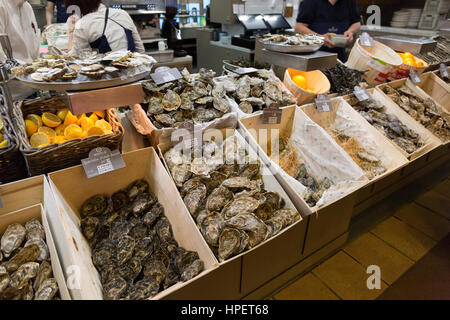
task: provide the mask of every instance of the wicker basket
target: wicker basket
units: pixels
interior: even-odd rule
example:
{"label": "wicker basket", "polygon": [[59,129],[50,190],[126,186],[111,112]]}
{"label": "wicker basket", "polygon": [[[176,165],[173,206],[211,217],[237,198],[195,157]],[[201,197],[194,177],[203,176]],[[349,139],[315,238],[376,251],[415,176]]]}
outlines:
{"label": "wicker basket", "polygon": [[50,99],[37,99],[21,101],[16,104],[13,110],[13,118],[20,144],[20,150],[24,156],[29,173],[33,176],[34,175],[44,174],[80,164],[82,159],[87,158],[92,149],[98,147],[107,147],[112,150],[121,149],[124,130],[115,109],[108,109],[106,113],[106,119],[112,127],[113,134],[101,136],[94,136],[81,139],[75,139],[59,144],[53,144],[40,148],[32,148],[28,139],[25,127],[25,117],[29,114],[41,114],[44,112],[56,113],[59,109],[67,107],[64,101],[61,97],[55,97]]}
{"label": "wicker basket", "polygon": [[0,149],[0,184],[8,183],[25,178],[29,175],[28,174],[24,159],[19,149],[19,143],[13,126],[5,105],[4,104],[4,98],[0,95],[0,115],[4,124],[3,134],[9,142],[8,147]]}

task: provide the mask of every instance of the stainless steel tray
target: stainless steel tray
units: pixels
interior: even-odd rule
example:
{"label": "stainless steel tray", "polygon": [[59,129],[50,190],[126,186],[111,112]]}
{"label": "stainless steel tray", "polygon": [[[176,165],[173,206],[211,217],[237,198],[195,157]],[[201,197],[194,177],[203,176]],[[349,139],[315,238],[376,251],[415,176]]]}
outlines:
{"label": "stainless steel tray", "polygon": [[270,43],[260,41],[263,47],[268,50],[277,52],[286,53],[309,53],[318,51],[322,46],[323,45],[289,45]]}
{"label": "stainless steel tray", "polygon": [[142,66],[132,69],[125,69],[121,71],[117,77],[112,77],[107,75],[105,79],[95,80],[89,79],[88,77],[79,75],[80,80],[72,81],[65,81],[43,82],[35,81],[31,79],[30,75],[24,76],[18,76],[17,79],[23,83],[23,84],[38,90],[59,91],[80,91],[100,89],[118,86],[138,81],[148,76],[151,71],[152,65],[147,66]]}

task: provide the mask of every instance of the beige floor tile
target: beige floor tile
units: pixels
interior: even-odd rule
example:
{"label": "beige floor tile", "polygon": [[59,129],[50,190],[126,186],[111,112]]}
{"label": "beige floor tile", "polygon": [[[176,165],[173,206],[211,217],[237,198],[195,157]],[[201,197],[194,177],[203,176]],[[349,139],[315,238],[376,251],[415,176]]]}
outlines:
{"label": "beige floor tile", "polygon": [[450,231],[450,221],[444,217],[435,213],[428,209],[414,203],[412,203],[403,207],[396,212],[395,215],[398,218],[409,225],[419,230],[427,235],[433,239],[439,241],[445,237]]}
{"label": "beige floor tile", "polygon": [[345,300],[373,300],[385,290],[387,286],[382,280],[381,282],[381,289],[368,290],[367,285],[367,280],[370,275],[366,273],[366,269],[364,267],[343,251],[341,251],[314,269],[312,272],[334,292],[341,298]]}
{"label": "beige floor tile", "polygon": [[381,271],[381,277],[386,283],[391,284],[407,271],[414,263],[413,261],[386,243],[370,233],[365,233],[358,238],[347,245],[343,250],[366,268],[371,265],[376,265],[380,267]]}
{"label": "beige floor tile", "polygon": [[423,257],[436,243],[436,242],[421,232],[414,229],[398,219],[394,217],[391,217],[378,225],[371,230],[371,232],[384,241],[401,252],[412,260],[416,261]]}
{"label": "beige floor tile", "polygon": [[329,289],[315,276],[311,273],[309,273],[304,276],[274,296],[276,300],[338,300],[339,298]]}
{"label": "beige floor tile", "polygon": [[431,190],[422,195],[414,201],[417,203],[449,219],[450,219],[450,198],[443,195],[433,190]]}

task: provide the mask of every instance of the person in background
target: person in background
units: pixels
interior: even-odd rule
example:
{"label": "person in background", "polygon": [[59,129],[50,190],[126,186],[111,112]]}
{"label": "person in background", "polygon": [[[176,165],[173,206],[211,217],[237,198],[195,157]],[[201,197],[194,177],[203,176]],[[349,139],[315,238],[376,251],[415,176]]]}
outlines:
{"label": "person in background", "polygon": [[81,18],[73,15],[69,17],[68,22],[70,34],[69,37],[69,54],[79,54],[80,50],[91,49],[100,53],[105,53],[110,51],[127,50],[134,52],[144,53],[145,49],[143,43],[132,19],[125,10],[108,8],[100,2],[102,0],[65,0],[65,4],[68,9],[72,5],[80,7]]}
{"label": "person in background", "polygon": [[[40,42],[40,31],[31,5],[26,0],[0,0],[0,33],[8,35],[11,45],[13,58],[18,62],[22,64],[26,63],[30,63],[39,56]],[[13,80],[9,82],[9,86],[13,100],[23,99],[32,94],[34,90],[23,85],[18,80]],[[7,58],[0,45],[0,61],[5,62]]]}
{"label": "person in background", "polygon": [[178,23],[175,19],[176,16],[178,12],[178,10],[176,7],[168,6],[166,8],[165,18],[162,26],[161,35],[163,38],[167,39],[167,42],[169,49],[176,49],[176,43],[178,39],[177,33],[181,32],[180,31],[180,27]]}
{"label": "person in background", "polygon": [[47,2],[46,15],[46,21],[47,25],[45,26],[48,26],[52,24],[55,6],[56,4],[56,23],[66,23],[68,17],[67,15],[66,8],[64,2],[64,0],[48,0]]}
{"label": "person in background", "polygon": [[315,34],[325,36],[325,43],[321,50],[337,53],[339,61],[346,62],[347,58],[345,48],[335,48],[333,43],[329,37],[329,33],[342,34],[348,38],[347,45],[353,42],[354,36],[359,30],[361,26],[359,8],[356,0],[305,0],[300,3],[299,13],[297,19],[297,23],[295,28],[296,32],[303,34]]}

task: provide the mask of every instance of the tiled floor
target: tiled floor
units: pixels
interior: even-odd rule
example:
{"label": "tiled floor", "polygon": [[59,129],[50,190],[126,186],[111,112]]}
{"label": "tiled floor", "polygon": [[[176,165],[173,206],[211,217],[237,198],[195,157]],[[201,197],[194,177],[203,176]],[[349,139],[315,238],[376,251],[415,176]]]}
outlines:
{"label": "tiled floor", "polygon": [[[391,216],[377,225],[367,232],[354,239],[336,254],[293,283],[276,294],[272,299],[288,300],[375,299],[388,287],[394,283],[410,268],[450,232],[450,179],[447,179],[425,192],[409,203],[392,212]],[[379,266],[381,279],[380,283],[381,289],[368,289],[368,279],[373,273],[368,273],[368,266]]]}

